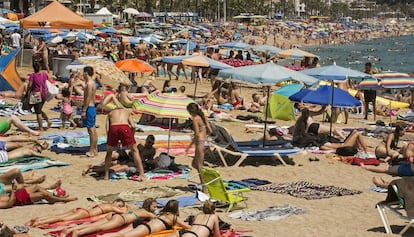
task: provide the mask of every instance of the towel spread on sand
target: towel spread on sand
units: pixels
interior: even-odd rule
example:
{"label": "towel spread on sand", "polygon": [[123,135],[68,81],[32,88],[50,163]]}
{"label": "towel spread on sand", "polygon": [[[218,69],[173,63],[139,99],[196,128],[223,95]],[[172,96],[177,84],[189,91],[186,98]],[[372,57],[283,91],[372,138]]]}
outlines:
{"label": "towel spread on sand", "polygon": [[[51,151],[56,153],[58,154],[62,153],[75,155],[79,155],[84,154],[89,151],[89,146],[80,146],[74,147],[76,146],[63,147],[65,148],[57,146],[59,145],[54,145],[52,146],[51,147]],[[98,152],[102,152],[107,150],[107,148],[106,144],[99,144],[98,147]]]}
{"label": "towel spread on sand", "polygon": [[382,193],[387,193],[388,191],[388,189],[376,186],[371,186],[367,189],[377,192]]}
{"label": "towel spread on sand", "polygon": [[291,215],[296,215],[305,213],[306,212],[301,209],[290,205],[286,205],[282,206],[275,206],[259,210],[251,211],[239,211],[229,214],[229,217],[236,219],[241,219],[247,221],[273,221],[283,219],[290,216]]}
{"label": "towel spread on sand", "polygon": [[[112,233],[120,231],[124,229],[130,225],[129,224],[119,227],[104,231],[100,231],[92,234],[84,235],[82,236],[85,237],[96,237],[98,235],[102,235],[108,233]],[[61,233],[64,230],[55,230],[57,231],[52,231],[47,233],[46,235],[54,237],[59,237]],[[72,234],[69,234],[67,235],[64,236],[71,237],[72,237]]]}
{"label": "towel spread on sand", "polygon": [[63,226],[77,225],[85,223],[88,223],[95,222],[103,218],[109,214],[107,213],[99,215],[98,216],[88,217],[80,219],[68,221],[64,221],[58,222],[53,223],[40,226],[37,228],[44,229],[52,229]]}
{"label": "towel spread on sand", "polygon": [[158,180],[179,179],[177,178],[185,179],[188,177],[190,169],[189,171],[188,167],[183,167],[176,171],[177,172],[170,170],[156,170],[147,172],[144,174],[147,179]]}
{"label": "towel spread on sand", "polygon": [[138,200],[144,200],[148,198],[153,198],[157,199],[162,198],[168,198],[174,196],[183,195],[187,192],[181,191],[183,190],[176,189],[169,187],[164,187],[160,186],[160,187],[143,188],[136,191],[126,191],[119,193],[111,194],[96,196],[88,198],[88,200],[99,202],[111,202],[119,198],[127,202],[134,202]]}
{"label": "towel spread on sand", "polygon": [[247,188],[254,187],[262,185],[266,185],[271,183],[270,181],[253,178],[248,178],[250,179],[236,180],[224,181],[226,184],[226,189],[230,190]]}
{"label": "towel spread on sand", "polygon": [[[197,205],[201,203],[195,196],[196,195],[192,195],[188,196],[184,196],[176,198],[174,199],[177,200],[179,202],[179,206],[180,208],[188,206],[192,206]],[[171,199],[157,199],[157,207],[162,208],[166,205],[165,204]],[[138,206],[142,206],[143,202],[144,201],[138,201],[134,203],[134,204]]]}
{"label": "towel spread on sand", "polygon": [[59,161],[50,160],[50,158],[34,157],[27,157],[25,158],[21,158],[12,160],[5,163],[0,163],[0,174],[6,173],[8,171],[12,169],[17,168],[22,172],[24,172],[37,169],[41,169],[56,166],[66,166],[71,164]]}
{"label": "towel spread on sand", "polygon": [[[38,129],[39,127],[37,120],[23,120],[22,123],[28,127],[34,129]],[[51,123],[51,128],[58,128],[62,127],[62,120],[59,118],[51,118],[50,120],[52,124]],[[48,125],[46,120],[43,120],[42,126],[45,127],[49,126]],[[66,126],[70,126],[70,122],[68,121],[66,121],[65,124]]]}
{"label": "towel spread on sand", "polygon": [[53,139],[57,137],[62,137],[66,138],[67,137],[74,138],[89,137],[89,135],[87,131],[66,131],[62,132],[52,132],[45,134],[41,134],[43,135],[39,136],[39,139],[47,139],[45,140]]}
{"label": "towel spread on sand", "polygon": [[295,197],[300,198],[304,198],[308,200],[313,200],[318,199],[329,198],[337,196],[353,195],[362,193],[362,191],[343,188],[330,185],[326,185],[314,184],[310,182],[306,181],[297,181],[299,182],[285,183],[275,183],[267,185],[252,187],[251,190],[266,191],[281,194],[288,194]]}

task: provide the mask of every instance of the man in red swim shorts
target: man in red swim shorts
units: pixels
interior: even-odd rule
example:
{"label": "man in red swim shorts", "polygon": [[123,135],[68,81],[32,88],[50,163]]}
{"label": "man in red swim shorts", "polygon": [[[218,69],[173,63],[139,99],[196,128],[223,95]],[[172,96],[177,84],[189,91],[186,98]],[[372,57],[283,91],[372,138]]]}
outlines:
{"label": "man in red swim shorts", "polygon": [[105,175],[104,179],[107,180],[109,179],[109,170],[112,164],[112,153],[114,149],[118,144],[119,140],[123,147],[127,146],[130,150],[133,157],[134,162],[139,171],[139,176],[141,180],[144,180],[144,171],[143,166],[140,155],[137,148],[135,139],[134,134],[136,127],[130,111],[126,109],[122,108],[116,108],[109,113],[107,117],[107,122],[106,126],[107,132],[107,151],[105,159]]}

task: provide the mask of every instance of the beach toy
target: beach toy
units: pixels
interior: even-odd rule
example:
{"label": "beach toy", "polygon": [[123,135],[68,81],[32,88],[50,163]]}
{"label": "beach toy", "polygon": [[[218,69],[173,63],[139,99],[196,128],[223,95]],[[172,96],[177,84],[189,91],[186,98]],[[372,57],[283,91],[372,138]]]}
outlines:
{"label": "beach toy", "polygon": [[66,191],[62,188],[61,187],[57,187],[57,188],[53,190],[53,195],[57,197],[64,197],[66,195]]}

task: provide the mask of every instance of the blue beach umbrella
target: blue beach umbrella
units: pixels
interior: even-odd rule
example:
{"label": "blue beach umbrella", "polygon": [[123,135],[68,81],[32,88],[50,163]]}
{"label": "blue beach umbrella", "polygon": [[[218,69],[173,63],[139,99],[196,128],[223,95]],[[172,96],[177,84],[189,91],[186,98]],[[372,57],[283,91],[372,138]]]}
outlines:
{"label": "blue beach umbrella", "polygon": [[251,48],[255,51],[265,52],[269,54],[275,54],[282,51],[283,50],[277,47],[275,47],[271,45],[252,45]]}
{"label": "blue beach umbrella", "polygon": [[295,94],[301,90],[303,86],[302,84],[286,84],[286,85],[280,88],[273,93],[276,94],[282,95],[286,97],[289,97]]}
{"label": "blue beach umbrella", "polygon": [[[333,87],[327,85],[323,85],[314,91],[310,90],[310,92],[302,98],[303,103],[307,103],[321,105],[330,105],[334,107],[348,107],[361,106],[361,102],[353,96],[346,91],[339,88]],[[334,95],[333,103],[331,98],[333,93]]]}
{"label": "blue beach umbrella", "polygon": [[349,78],[355,79],[372,78],[372,76],[368,74],[355,70],[348,68],[342,67],[335,64],[318,68],[306,69],[302,71],[301,72],[307,75],[313,76],[321,80],[345,80]]}
{"label": "blue beach umbrella", "polygon": [[236,41],[234,42],[230,42],[218,45],[221,47],[226,48],[246,49],[248,49],[252,47],[253,46],[242,42]]}
{"label": "blue beach umbrella", "polygon": [[296,102],[301,102],[306,95],[311,92],[313,91],[307,88],[305,88],[301,90],[290,96],[289,97],[290,100]]}

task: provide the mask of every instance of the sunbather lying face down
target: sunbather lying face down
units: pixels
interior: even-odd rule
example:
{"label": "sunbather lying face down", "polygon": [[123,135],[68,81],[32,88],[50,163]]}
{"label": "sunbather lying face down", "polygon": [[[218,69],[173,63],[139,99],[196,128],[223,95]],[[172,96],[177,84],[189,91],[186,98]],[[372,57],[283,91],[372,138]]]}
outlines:
{"label": "sunbather lying face down", "polygon": [[85,223],[85,224],[73,227],[63,230],[60,236],[66,236],[70,234],[74,237],[81,236],[102,231],[110,230],[116,228],[124,226],[132,223],[132,228],[128,228],[131,230],[141,224],[143,224],[143,220],[155,217],[154,213],[157,204],[155,199],[151,198],[147,198],[143,204],[143,208],[131,209],[124,213],[120,214],[113,213],[108,215],[104,218],[96,222],[90,223]]}
{"label": "sunbather lying face down", "polygon": [[194,221],[190,229],[183,229],[173,234],[166,236],[169,237],[196,237],[194,236],[201,237],[219,237],[220,235],[218,216],[215,213],[215,204],[209,201],[206,201],[203,206],[203,213],[196,216]]}
{"label": "sunbather lying face down", "polygon": [[102,235],[102,237],[141,237],[149,235],[149,234],[159,232],[163,230],[171,230],[176,223],[186,229],[191,227],[183,221],[178,218],[179,212],[178,205],[178,201],[174,200],[170,200],[165,206],[160,213],[158,217],[154,218],[146,224],[142,224],[131,230],[127,231],[121,231],[117,233],[113,233]]}
{"label": "sunbather lying face down", "polygon": [[68,221],[81,219],[83,218],[96,216],[112,212],[119,213],[124,213],[125,202],[121,199],[117,199],[111,203],[104,203],[96,205],[89,209],[81,208],[76,208],[60,214],[54,216],[46,215],[48,216],[38,217],[32,218],[26,225],[35,227],[47,224],[63,221]]}

